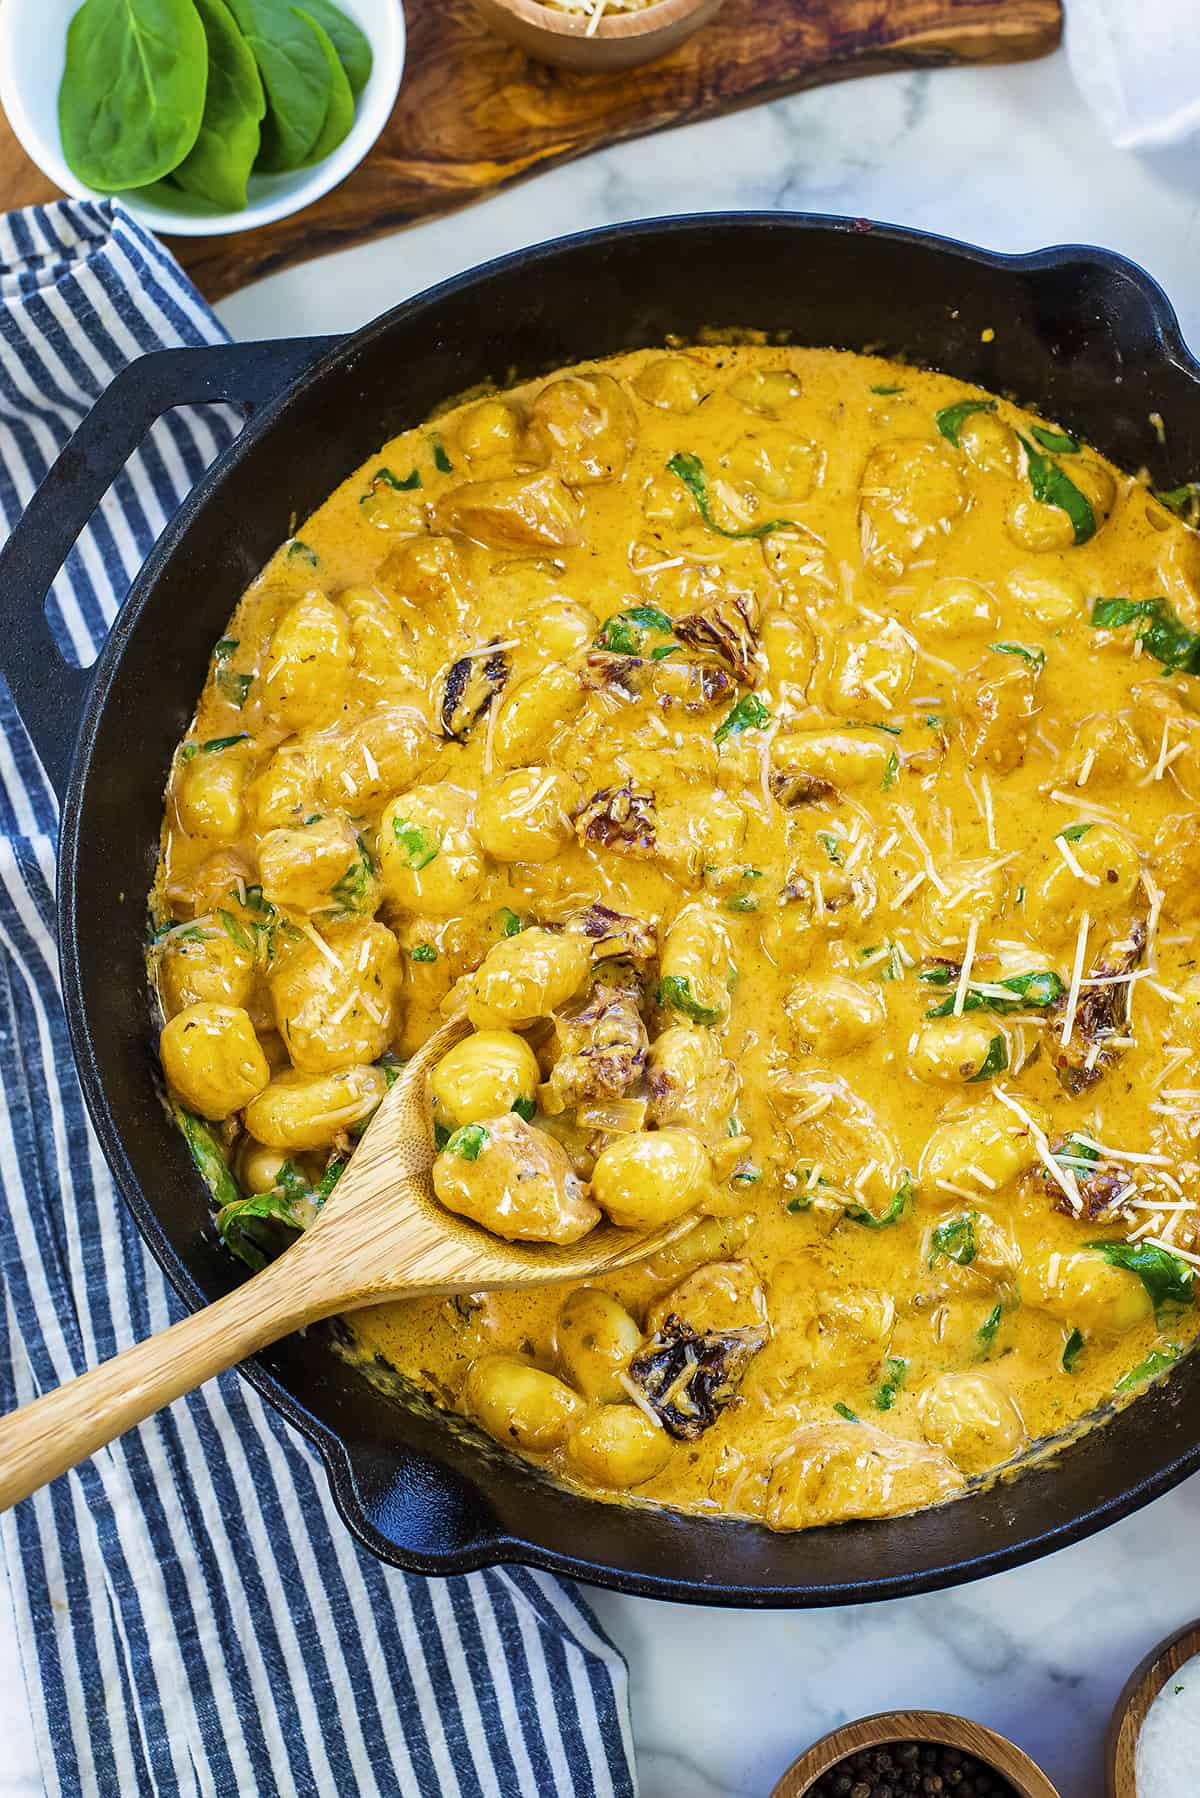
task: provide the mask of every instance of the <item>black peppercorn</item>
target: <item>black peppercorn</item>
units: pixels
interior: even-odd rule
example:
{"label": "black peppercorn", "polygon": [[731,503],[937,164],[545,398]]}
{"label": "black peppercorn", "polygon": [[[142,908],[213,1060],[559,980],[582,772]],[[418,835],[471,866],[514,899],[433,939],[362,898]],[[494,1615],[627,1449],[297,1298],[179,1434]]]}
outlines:
{"label": "black peppercorn", "polygon": [[856,1751],[820,1777],[809,1789],[809,1798],[1005,1798],[1019,1798],[1009,1782],[969,1754],[945,1745],[902,1742]]}

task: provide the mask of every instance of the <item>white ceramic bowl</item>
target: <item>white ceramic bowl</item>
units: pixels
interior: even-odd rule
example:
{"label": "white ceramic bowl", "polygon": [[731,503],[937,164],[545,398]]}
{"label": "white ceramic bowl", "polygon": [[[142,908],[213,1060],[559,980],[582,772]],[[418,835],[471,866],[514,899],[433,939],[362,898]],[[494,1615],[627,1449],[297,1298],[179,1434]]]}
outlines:
{"label": "white ceramic bowl", "polygon": [[[366,87],[357,100],[354,125],[342,145],[317,165],[286,174],[250,176],[247,207],[243,211],[202,214],[175,208],[129,189],[119,195],[122,204],[145,225],[160,233],[194,236],[225,234],[267,224],[300,210],[341,182],[370,150],[390,116],[400,84],[405,54],[405,27],[401,0],[336,0],[368,36],[373,52],[373,69]],[[26,153],[50,179],[72,197],[105,198],[75,178],[63,155],[57,120],[57,95],[64,63],[67,28],[80,0],[0,0],[0,104]]]}

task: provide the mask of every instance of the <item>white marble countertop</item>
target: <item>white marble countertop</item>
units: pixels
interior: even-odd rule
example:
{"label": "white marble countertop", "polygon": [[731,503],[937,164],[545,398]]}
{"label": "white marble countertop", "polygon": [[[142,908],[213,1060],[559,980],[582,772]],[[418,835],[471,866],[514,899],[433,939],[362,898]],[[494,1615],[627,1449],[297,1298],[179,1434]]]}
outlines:
{"label": "white marble countertop", "polygon": [[[785,208],[867,215],[1019,251],[1068,240],[1101,243],[1141,261],[1169,290],[1190,340],[1200,348],[1200,287],[1192,283],[1200,240],[1196,147],[1141,158],[1112,151],[1081,105],[1059,56],[1021,67],[906,74],[845,84],[615,149],[552,173],[454,217],[269,278],[225,302],[219,310],[235,336],[250,337],[350,329],[431,282],[509,249],[600,223],[687,210]],[[1036,1564],[951,1593],[816,1613],[713,1612],[598,1594],[600,1619],[629,1656],[642,1798],[763,1798],[784,1766],[814,1738],[844,1718],[902,1703],[965,1712],[1011,1735],[1044,1764],[1066,1798],[1100,1798],[1107,1713],[1130,1668],[1159,1638],[1200,1612],[1200,1580],[1187,1574],[1200,1528],[1199,1479],[1099,1537]],[[6,1590],[0,1583],[0,1798],[38,1798],[42,1795]]]}

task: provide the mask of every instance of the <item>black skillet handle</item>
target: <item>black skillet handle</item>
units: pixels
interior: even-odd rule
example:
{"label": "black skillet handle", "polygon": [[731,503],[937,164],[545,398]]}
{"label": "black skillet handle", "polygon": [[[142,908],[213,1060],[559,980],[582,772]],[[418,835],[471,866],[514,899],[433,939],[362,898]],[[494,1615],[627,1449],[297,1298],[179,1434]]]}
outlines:
{"label": "black skillet handle", "polygon": [[128,364],[101,395],[64,448],[0,551],[0,670],[49,779],[60,799],[64,794],[91,674],[62,660],[44,612],[47,594],[76,540],[111,485],[157,418],[178,405],[226,402],[250,413],[275,397],[338,340],[326,337],[158,350]]}

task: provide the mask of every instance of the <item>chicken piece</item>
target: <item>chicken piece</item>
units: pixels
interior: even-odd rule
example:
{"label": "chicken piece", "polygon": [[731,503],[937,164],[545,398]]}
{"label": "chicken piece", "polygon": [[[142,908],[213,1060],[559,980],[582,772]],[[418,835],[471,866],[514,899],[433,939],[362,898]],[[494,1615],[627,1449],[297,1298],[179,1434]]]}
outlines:
{"label": "chicken piece", "polygon": [[1008,774],[1021,765],[1027,749],[1032,726],[1040,710],[1037,700],[1037,669],[1015,658],[1012,664],[990,679],[993,662],[978,665],[965,678],[961,715],[962,743],[970,765],[998,775]]}
{"label": "chicken piece", "polygon": [[868,1424],[847,1422],[838,1424],[809,1424],[798,1429],[781,1453],[776,1453],[767,1496],[765,1521],[772,1530],[795,1529],[856,1519],[894,1516],[940,1503],[962,1492],[964,1480],[947,1455],[939,1449],[901,1440]]}
{"label": "chicken piece", "polygon": [[466,484],[446,495],[434,509],[437,529],[455,531],[491,547],[506,549],[532,546],[559,547],[578,544],[581,540],[581,510],[579,503],[555,473],[547,471]]}

